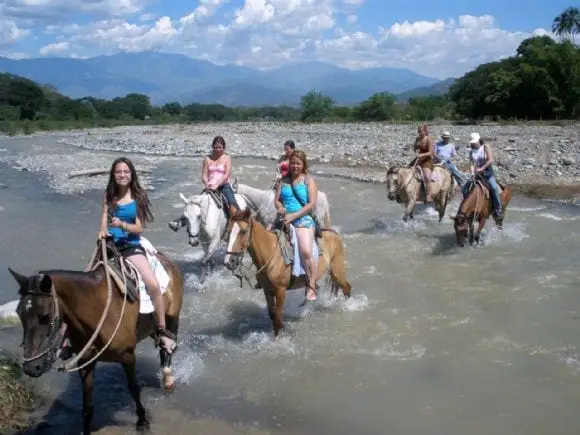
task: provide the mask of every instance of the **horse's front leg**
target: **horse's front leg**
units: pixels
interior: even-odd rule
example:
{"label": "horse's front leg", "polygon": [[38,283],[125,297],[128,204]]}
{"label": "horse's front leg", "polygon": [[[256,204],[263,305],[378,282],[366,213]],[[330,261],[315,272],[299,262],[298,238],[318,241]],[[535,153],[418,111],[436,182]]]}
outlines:
{"label": "horse's front leg", "polygon": [[93,404],[92,395],[94,384],[94,371],[96,363],[94,362],[79,370],[79,374],[81,379],[83,394],[83,407],[82,411],[83,417],[83,435],[91,435],[91,429],[90,429],[94,407]]}
{"label": "horse's front leg", "polygon": [[[166,391],[169,392],[173,391],[175,387],[175,379],[172,373],[171,366],[173,353],[169,353],[164,348],[160,347],[159,353],[160,359],[160,363],[163,375],[163,386]],[[167,330],[173,334],[177,338],[179,326],[179,317],[176,315],[172,315],[166,314],[165,319]]]}
{"label": "horse's front leg", "polygon": [[140,396],[141,390],[137,382],[136,375],[136,360],[134,352],[127,362],[122,363],[123,368],[126,376],[129,390],[131,395],[135,401],[138,418],[136,425],[137,431],[149,431],[150,427],[150,424],[146,417],[146,412],[144,407],[142,404]]}
{"label": "horse's front leg", "polygon": [[469,242],[471,246],[474,242],[474,227],[473,222],[470,222],[469,225]]}
{"label": "horse's front leg", "polygon": [[275,318],[275,296],[271,288],[267,287],[263,289],[263,291],[267,304],[268,315],[269,315],[271,321],[274,322]]}
{"label": "horse's front leg", "polygon": [[285,298],[286,292],[286,288],[280,287],[275,290],[276,299],[274,321],[273,320],[274,331],[274,335],[276,339],[280,332],[283,327],[283,321]]}
{"label": "horse's front leg", "polygon": [[486,218],[482,217],[480,217],[478,221],[478,226],[477,230],[475,234],[475,240],[478,245],[480,242],[480,234],[484,227],[486,222]]}
{"label": "horse's front leg", "polygon": [[214,236],[211,241],[203,258],[201,262],[201,275],[200,280],[203,284],[210,270],[210,266],[214,255],[219,245],[220,239],[216,239]]}
{"label": "horse's front leg", "polygon": [[406,205],[406,208],[405,213],[403,219],[407,223],[409,216],[412,220],[414,217],[413,213],[416,202],[416,200],[414,199],[409,199],[409,200]]}

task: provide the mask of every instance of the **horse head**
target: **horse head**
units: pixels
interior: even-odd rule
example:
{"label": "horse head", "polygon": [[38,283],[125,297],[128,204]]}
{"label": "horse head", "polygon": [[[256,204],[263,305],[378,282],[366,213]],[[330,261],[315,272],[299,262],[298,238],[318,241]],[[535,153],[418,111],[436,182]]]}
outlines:
{"label": "horse head", "polygon": [[387,185],[387,195],[389,200],[395,200],[398,196],[398,186],[399,166],[391,166],[387,171],[386,183]]}
{"label": "horse head", "polygon": [[228,226],[228,230],[229,234],[227,252],[224,261],[225,266],[230,270],[235,271],[240,266],[243,256],[247,249],[249,242],[249,233],[251,212],[249,208],[245,210],[237,212],[231,216]]}
{"label": "horse head", "polygon": [[28,376],[36,378],[47,372],[54,365],[61,342],[58,340],[62,319],[59,315],[58,301],[51,277],[42,273],[28,277],[21,275],[9,268],[11,274],[19,284],[19,291],[20,299],[16,310],[23,328],[23,339],[22,343],[23,351],[23,372]]}
{"label": "horse head", "polygon": [[181,192],[180,197],[184,204],[183,217],[187,231],[189,244],[193,247],[197,247],[199,244],[199,232],[200,234],[202,216],[201,209],[201,199],[200,195],[195,195],[187,199]]}
{"label": "horse head", "polygon": [[465,247],[465,240],[468,236],[469,228],[469,223],[466,215],[458,211],[457,216],[449,216],[454,222],[454,228],[456,235],[457,242],[460,247]]}

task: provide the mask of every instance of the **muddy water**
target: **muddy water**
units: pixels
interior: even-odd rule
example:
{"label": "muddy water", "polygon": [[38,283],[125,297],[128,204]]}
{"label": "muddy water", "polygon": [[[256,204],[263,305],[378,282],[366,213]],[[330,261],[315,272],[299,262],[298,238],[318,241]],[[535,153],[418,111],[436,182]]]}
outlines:
{"label": "muddy water", "polygon": [[[187,246],[185,233],[173,234],[165,224],[181,212],[178,193],[198,193],[200,160],[167,158],[158,160],[153,201],[156,220],[147,235],[158,248],[168,251],[185,272],[187,287],[180,334],[181,347],[174,364],[179,388],[168,398],[157,389],[156,353],[149,342],[139,345],[139,379],[159,433],[258,433],[291,434],[322,433],[351,434],[356,431],[372,434],[517,434],[576,433],[580,425],[576,412],[580,403],[580,353],[578,349],[578,252],[580,213],[576,207],[516,197],[508,209],[504,232],[488,226],[482,248],[456,248],[450,219],[439,224],[430,210],[420,206],[414,223],[401,222],[402,207],[387,200],[384,186],[339,180],[318,175],[319,187],[329,195],[333,223],[344,233],[353,298],[346,302],[323,295],[313,308],[300,309],[301,292],[292,292],[286,303],[286,330],[280,339],[274,342],[262,294],[243,286],[224,269],[218,267],[203,286],[198,281],[200,250]],[[0,250],[0,302],[13,299],[14,284],[5,272],[7,264],[29,273],[40,267],[82,267],[90,254],[98,219],[98,193],[86,193],[83,198],[55,195],[43,187],[47,182],[42,174],[17,172],[3,167],[0,178],[0,224],[3,229]],[[95,427],[106,433],[124,433],[136,420],[120,367],[104,364],[97,372]],[[78,377],[52,373],[36,381],[47,388],[51,407],[38,411],[45,420],[38,433],[78,433],[80,394]],[[273,162],[240,159],[235,162],[238,181],[264,189],[271,182]],[[19,328],[4,328],[0,333],[5,349],[16,351]],[[315,168],[331,174],[332,168]],[[457,197],[449,212],[455,212]]]}

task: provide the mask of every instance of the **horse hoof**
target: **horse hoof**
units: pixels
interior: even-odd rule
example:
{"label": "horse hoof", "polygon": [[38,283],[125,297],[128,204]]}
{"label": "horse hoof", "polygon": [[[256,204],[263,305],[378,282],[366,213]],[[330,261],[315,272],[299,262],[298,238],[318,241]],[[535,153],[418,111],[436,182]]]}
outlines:
{"label": "horse hoof", "polygon": [[150,423],[145,419],[141,420],[139,420],[136,425],[136,431],[142,433],[151,431],[150,430]]}
{"label": "horse hoof", "polygon": [[174,392],[176,386],[176,382],[173,381],[173,382],[169,384],[165,384],[164,387],[164,392],[168,394],[173,393],[173,390]]}

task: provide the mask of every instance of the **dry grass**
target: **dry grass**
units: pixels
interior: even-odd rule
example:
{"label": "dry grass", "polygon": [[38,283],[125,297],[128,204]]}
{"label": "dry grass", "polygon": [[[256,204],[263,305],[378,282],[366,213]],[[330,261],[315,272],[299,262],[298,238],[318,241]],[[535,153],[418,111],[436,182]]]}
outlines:
{"label": "dry grass", "polygon": [[32,410],[35,403],[35,398],[31,388],[26,383],[22,378],[20,366],[12,360],[5,357],[0,356],[0,434],[10,433],[13,431],[25,428],[28,424],[26,413]]}

